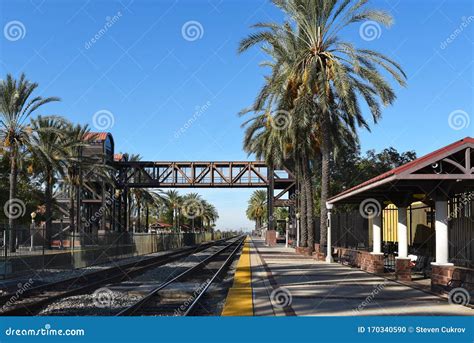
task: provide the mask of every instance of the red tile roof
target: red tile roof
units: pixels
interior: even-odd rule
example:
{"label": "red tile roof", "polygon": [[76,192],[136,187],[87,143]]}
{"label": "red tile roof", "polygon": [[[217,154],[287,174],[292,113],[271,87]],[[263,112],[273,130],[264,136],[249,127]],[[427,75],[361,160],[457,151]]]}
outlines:
{"label": "red tile roof", "polygon": [[435,158],[445,153],[455,149],[467,143],[474,144],[474,138],[470,137],[465,138],[444,147],[434,151],[428,154],[414,160],[403,165],[381,174],[358,185],[344,191],[330,198],[329,201],[369,185],[395,175],[398,175],[412,168],[414,168],[425,162]]}
{"label": "red tile roof", "polygon": [[90,139],[97,142],[101,142],[106,140],[107,138],[108,132],[90,132],[85,135],[86,140],[87,139]]}
{"label": "red tile roof", "polygon": [[114,154],[114,161],[121,161],[123,158],[123,154],[119,154],[121,153],[117,154]]}

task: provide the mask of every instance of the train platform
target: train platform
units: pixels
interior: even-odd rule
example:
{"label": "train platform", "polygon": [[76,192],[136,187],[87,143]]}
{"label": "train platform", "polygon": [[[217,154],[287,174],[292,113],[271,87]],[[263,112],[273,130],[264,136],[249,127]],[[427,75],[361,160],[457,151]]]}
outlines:
{"label": "train platform", "polygon": [[327,264],[306,256],[296,254],[293,248],[286,248],[282,245],[271,247],[265,245],[264,239],[248,238],[240,258],[234,281],[234,287],[229,291],[222,315],[231,316],[344,316],[417,315],[441,315],[474,316],[474,310],[465,306],[451,304],[444,298],[412,286],[336,263]]}

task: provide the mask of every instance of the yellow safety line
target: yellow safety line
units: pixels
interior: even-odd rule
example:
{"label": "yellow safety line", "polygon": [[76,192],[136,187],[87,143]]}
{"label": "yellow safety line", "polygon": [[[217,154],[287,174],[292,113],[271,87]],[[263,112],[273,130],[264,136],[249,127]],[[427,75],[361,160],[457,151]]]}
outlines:
{"label": "yellow safety line", "polygon": [[250,238],[247,237],[240,257],[236,269],[234,276],[234,281],[233,285],[229,290],[221,316],[253,316],[253,307],[252,282],[250,256]]}

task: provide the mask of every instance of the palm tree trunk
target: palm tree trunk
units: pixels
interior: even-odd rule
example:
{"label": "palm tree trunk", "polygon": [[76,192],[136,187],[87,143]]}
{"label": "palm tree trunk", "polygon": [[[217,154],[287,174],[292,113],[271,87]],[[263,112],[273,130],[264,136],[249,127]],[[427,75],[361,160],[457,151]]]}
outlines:
{"label": "palm tree trunk", "polygon": [[308,239],[307,215],[306,199],[307,195],[305,188],[305,181],[303,172],[303,165],[304,161],[300,157],[297,164],[298,166],[298,173],[299,187],[300,195],[299,200],[300,222],[300,247],[307,247]]}
{"label": "palm tree trunk", "polygon": [[[9,181],[10,183],[9,188],[9,192],[10,206],[13,206],[14,200],[16,196],[17,176],[18,172],[17,159],[17,154],[16,147],[12,146],[11,154],[10,159],[11,157],[10,164],[10,177]],[[9,248],[10,252],[16,252],[16,236],[15,219],[13,215],[14,212],[11,207],[8,211],[12,215],[9,215],[9,232],[10,230],[9,239]]]}
{"label": "palm tree trunk", "polygon": [[303,178],[305,198],[307,230],[308,232],[307,245],[311,253],[314,248],[314,238],[315,234],[314,227],[313,195],[312,188],[312,182],[311,173],[309,167],[309,161],[307,157],[306,151],[303,152]]}
{"label": "palm tree trunk", "polygon": [[141,224],[141,206],[140,201],[141,200],[137,199],[137,216],[138,216],[137,220],[137,224],[139,232],[140,232]]}
{"label": "palm tree trunk", "polygon": [[70,228],[73,235],[74,235],[75,231],[75,192],[74,187],[71,183],[69,193],[69,214]]}
{"label": "palm tree trunk", "polygon": [[321,144],[321,154],[322,158],[321,165],[321,186],[320,209],[320,241],[321,247],[326,254],[327,242],[327,217],[328,219],[326,204],[329,195],[330,181],[329,169],[330,157],[330,138],[328,133],[329,131],[329,119],[327,115],[323,115],[323,119],[321,123],[321,129],[323,133]]}
{"label": "palm tree trunk", "polygon": [[52,197],[53,177],[51,169],[48,168],[46,171],[46,177],[45,200],[45,210],[46,222],[45,231],[46,245],[49,247],[51,243],[52,229],[52,201],[53,201]]}
{"label": "palm tree trunk", "polygon": [[146,232],[150,231],[149,230],[149,207],[147,204],[146,209],[146,222],[145,224],[146,228]]}

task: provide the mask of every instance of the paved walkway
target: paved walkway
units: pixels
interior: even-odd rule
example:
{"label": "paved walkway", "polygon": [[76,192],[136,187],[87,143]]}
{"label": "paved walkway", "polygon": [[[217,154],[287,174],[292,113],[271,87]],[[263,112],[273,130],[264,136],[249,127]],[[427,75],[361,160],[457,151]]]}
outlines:
{"label": "paved walkway", "polygon": [[442,298],[362,271],[335,263],[328,264],[295,254],[294,249],[286,248],[282,246],[272,247],[265,246],[263,240],[254,238],[250,244],[254,314],[258,316],[279,316],[283,315],[314,316],[391,315],[474,315],[474,309],[458,305],[452,305]]}

